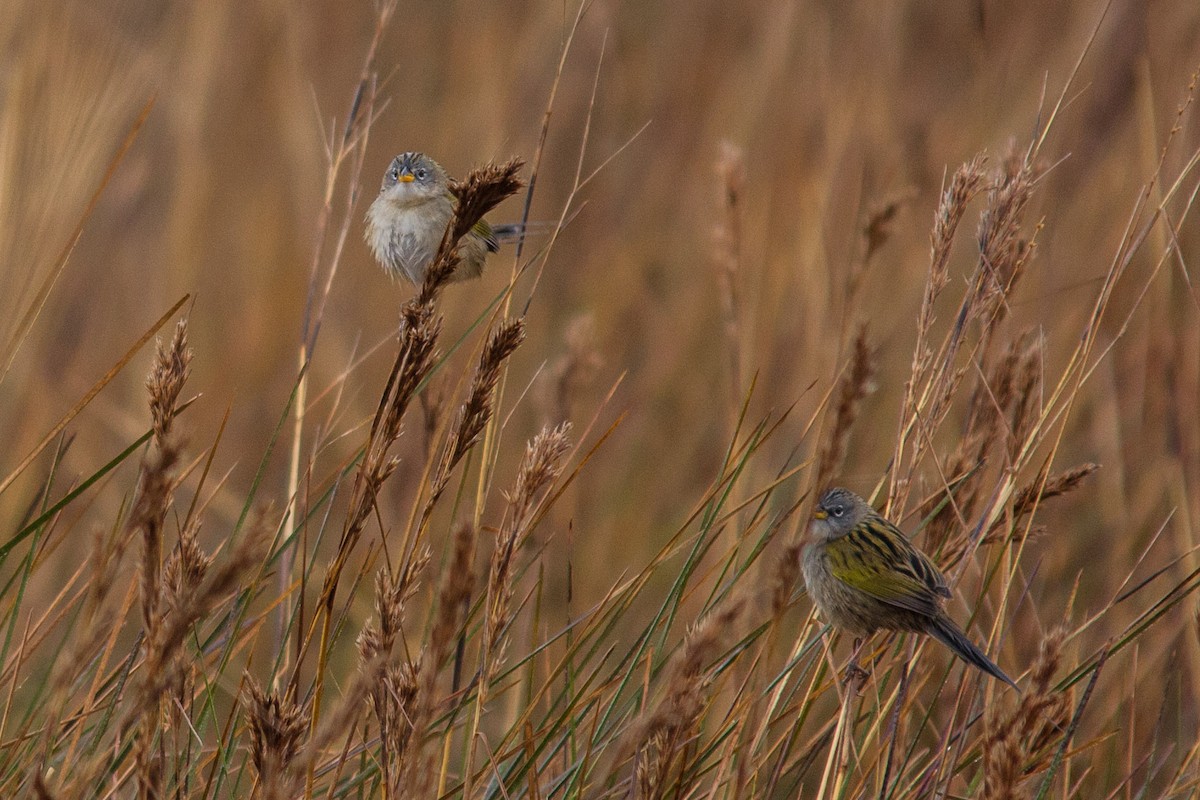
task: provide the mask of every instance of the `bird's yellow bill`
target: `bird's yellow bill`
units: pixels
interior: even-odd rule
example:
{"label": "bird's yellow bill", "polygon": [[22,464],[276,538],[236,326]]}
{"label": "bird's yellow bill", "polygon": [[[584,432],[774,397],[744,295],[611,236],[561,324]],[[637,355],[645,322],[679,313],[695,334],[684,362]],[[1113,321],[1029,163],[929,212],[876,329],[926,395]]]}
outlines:
{"label": "bird's yellow bill", "polygon": [[414,176],[411,174],[401,174],[398,179],[401,182],[408,183],[414,181]]}
{"label": "bird's yellow bill", "polygon": [[813,515],[815,519],[819,520],[823,520],[827,519],[828,515],[827,511],[821,510],[816,510]]}

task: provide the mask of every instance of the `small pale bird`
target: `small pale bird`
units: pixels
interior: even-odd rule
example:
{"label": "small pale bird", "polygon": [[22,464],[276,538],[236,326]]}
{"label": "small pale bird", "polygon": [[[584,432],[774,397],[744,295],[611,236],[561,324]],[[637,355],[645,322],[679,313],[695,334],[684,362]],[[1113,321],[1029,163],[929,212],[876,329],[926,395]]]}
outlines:
{"label": "small pale bird", "polygon": [[[367,212],[365,239],[383,268],[393,278],[402,277],[414,283],[422,283],[426,271],[436,254],[454,211],[456,199],[449,187],[449,178],[445,170],[429,156],[418,152],[406,152],[393,159],[384,175],[380,192]],[[516,238],[520,229],[519,225],[492,226],[482,219],[461,239],[459,256],[461,260],[452,277],[455,281],[478,277],[481,273],[488,253],[497,251],[502,240]]]}
{"label": "small pale bird", "polygon": [[844,488],[832,488],[820,496],[803,553],[803,572],[809,595],[826,621],[862,640],[879,629],[925,633],[940,641],[964,661],[1017,689],[1016,684],[965,635],[943,610],[943,603],[952,595],[944,577],[925,555],[916,549],[898,528],[879,515],[864,499]]}

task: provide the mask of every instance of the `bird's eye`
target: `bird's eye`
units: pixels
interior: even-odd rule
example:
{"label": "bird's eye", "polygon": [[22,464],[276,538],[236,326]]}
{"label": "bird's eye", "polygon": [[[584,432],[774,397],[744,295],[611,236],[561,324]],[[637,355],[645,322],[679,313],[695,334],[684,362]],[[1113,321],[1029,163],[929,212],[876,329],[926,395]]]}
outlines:
{"label": "bird's eye", "polygon": [[834,507],[829,511],[833,516],[839,518],[843,516],[845,512],[844,506],[839,505]]}
{"label": "bird's eye", "polygon": [[415,172],[415,177],[419,180],[425,180],[427,176],[427,170],[424,168],[418,168]]}
{"label": "bird's eye", "polygon": [[393,181],[397,181],[399,177],[399,172],[397,168],[393,168],[389,170],[388,177]]}

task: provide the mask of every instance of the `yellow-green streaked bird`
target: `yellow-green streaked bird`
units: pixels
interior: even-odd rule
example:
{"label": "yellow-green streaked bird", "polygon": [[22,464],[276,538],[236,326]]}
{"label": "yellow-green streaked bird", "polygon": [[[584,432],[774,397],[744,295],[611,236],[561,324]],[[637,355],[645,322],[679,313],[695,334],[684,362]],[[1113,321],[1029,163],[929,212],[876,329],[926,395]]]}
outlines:
{"label": "yellow-green streaked bird", "polygon": [[944,577],[925,555],[916,549],[897,527],[880,516],[864,499],[844,488],[831,488],[820,496],[803,553],[803,573],[809,594],[822,616],[834,626],[862,639],[879,629],[925,633],[940,641],[964,661],[1017,689],[1016,684],[965,635],[943,610],[944,601],[952,595]]}
{"label": "yellow-green streaked bird", "polygon": [[[383,268],[393,278],[401,277],[420,284],[439,247],[455,208],[456,199],[449,188],[449,178],[445,170],[429,156],[418,152],[406,152],[393,159],[384,175],[380,192],[367,212],[365,239]],[[482,219],[461,239],[459,256],[461,260],[452,277],[455,281],[478,277],[481,273],[488,253],[497,251],[501,240],[517,237],[520,226],[510,225],[493,227]]]}

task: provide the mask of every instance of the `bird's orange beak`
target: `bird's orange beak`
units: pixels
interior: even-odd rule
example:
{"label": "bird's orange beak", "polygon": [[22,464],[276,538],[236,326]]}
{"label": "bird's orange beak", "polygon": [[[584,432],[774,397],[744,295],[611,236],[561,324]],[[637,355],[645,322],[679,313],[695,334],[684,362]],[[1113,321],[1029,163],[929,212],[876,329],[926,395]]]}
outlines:
{"label": "bird's orange beak", "polygon": [[828,518],[828,514],[825,510],[818,509],[813,514],[814,518],[818,520],[824,520]]}
{"label": "bird's orange beak", "polygon": [[404,173],[399,176],[398,181],[405,183],[409,183],[414,181],[414,176],[408,173]]}

